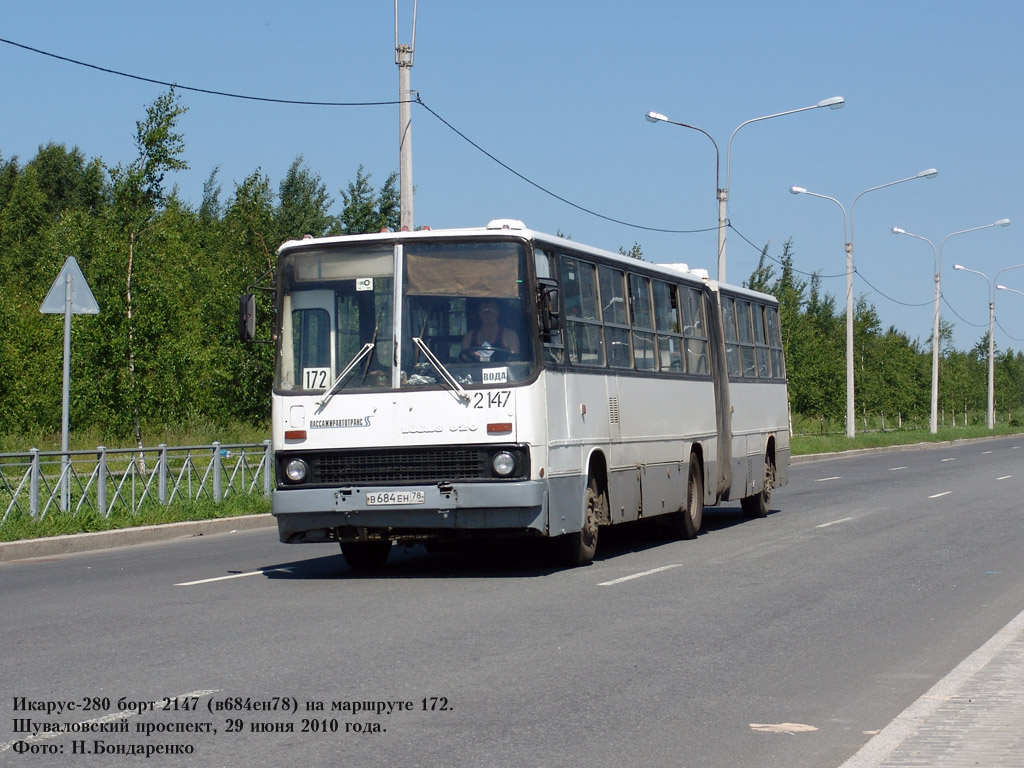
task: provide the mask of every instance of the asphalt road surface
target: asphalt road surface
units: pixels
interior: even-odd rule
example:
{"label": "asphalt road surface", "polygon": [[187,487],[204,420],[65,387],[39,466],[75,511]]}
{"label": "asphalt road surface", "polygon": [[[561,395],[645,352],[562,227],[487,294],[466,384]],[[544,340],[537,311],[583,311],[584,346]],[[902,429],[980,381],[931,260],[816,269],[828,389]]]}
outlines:
{"label": "asphalt road surface", "polygon": [[917,450],[859,455],[793,465],[788,486],[776,492],[768,519],[746,520],[735,505],[705,512],[705,530],[695,541],[667,543],[643,525],[603,533],[597,559],[590,567],[558,571],[534,548],[492,546],[472,552],[395,551],[384,571],[354,575],[332,545],[284,546],[269,529],[1,564],[0,764],[15,766],[513,766],[838,767],[1024,608],[1024,438],[1010,438]]}

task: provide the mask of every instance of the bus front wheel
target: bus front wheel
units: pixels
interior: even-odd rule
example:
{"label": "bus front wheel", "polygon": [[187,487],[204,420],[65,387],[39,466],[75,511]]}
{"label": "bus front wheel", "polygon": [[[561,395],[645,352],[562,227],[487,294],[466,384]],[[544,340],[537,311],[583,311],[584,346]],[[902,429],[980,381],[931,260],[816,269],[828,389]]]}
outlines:
{"label": "bus front wheel", "polygon": [[584,502],[584,518],[582,530],[561,535],[554,540],[558,549],[558,560],[567,567],[579,567],[591,563],[596,553],[600,520],[607,518],[608,499],[606,494],[600,487],[595,476],[591,475],[588,479]]}
{"label": "bus front wheel", "polygon": [[392,546],[392,540],[377,540],[341,542],[340,546],[343,556],[350,568],[357,571],[374,569],[382,567],[389,556]]}

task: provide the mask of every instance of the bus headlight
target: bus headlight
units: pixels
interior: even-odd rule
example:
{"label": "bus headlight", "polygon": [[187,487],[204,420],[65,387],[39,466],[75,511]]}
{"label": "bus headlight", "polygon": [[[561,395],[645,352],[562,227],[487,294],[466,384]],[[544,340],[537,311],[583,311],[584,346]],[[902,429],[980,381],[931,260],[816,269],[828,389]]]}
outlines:
{"label": "bus headlight", "polygon": [[509,451],[502,451],[494,455],[492,462],[492,468],[495,474],[500,477],[508,477],[514,473],[516,466],[516,462],[514,457]]}
{"label": "bus headlight", "polygon": [[285,473],[289,481],[293,483],[300,483],[306,479],[309,471],[308,463],[301,459],[295,458],[288,461],[285,467]]}

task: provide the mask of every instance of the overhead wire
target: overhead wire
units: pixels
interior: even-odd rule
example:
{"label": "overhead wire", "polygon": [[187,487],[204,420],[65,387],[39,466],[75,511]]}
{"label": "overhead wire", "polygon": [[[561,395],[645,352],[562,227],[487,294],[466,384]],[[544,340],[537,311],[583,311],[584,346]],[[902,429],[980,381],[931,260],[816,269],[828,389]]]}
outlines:
{"label": "overhead wire", "polygon": [[[134,74],[78,60],[1,37],[0,42],[26,51],[67,63],[112,75],[184,91],[247,101],[300,106],[333,107],[356,107],[400,105],[401,100],[361,101],[334,101],[289,99],[251,95],[187,85]],[[605,215],[572,201],[542,185],[516,170],[480,145],[425,103],[417,92],[414,102],[468,144],[513,175],[545,194],[584,213],[609,222],[640,230],[668,234],[699,234],[717,230],[718,226],[690,229],[675,229],[642,225]],[[892,303],[908,307],[922,307],[932,302],[914,303],[904,302],[886,294],[869,281],[857,268],[853,272],[876,293]],[[749,246],[780,266],[784,266],[782,262],[763,248],[756,245],[730,222],[725,225]],[[797,269],[791,263],[790,268],[796,274],[823,279],[831,279],[845,276],[846,272],[824,275],[819,272],[809,272]],[[942,296],[942,300],[954,315],[970,327],[985,327],[965,320]],[[1019,341],[1014,337],[1007,333],[1010,338]]]}

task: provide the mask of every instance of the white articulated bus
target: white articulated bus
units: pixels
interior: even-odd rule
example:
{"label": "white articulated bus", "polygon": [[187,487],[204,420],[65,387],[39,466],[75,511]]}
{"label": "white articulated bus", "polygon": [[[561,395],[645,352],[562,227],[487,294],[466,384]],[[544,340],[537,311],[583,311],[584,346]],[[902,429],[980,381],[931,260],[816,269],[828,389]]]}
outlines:
{"label": "white articulated bus", "polygon": [[790,452],[786,382],[776,299],[768,295],[714,282],[702,271],[649,263],[529,230],[518,220],[495,220],[484,228],[375,234],[289,241],[279,248],[276,276],[276,363],[272,411],[272,437],[277,481],[271,504],[283,543],[337,541],[352,568],[382,566],[393,544],[518,536],[550,537],[564,565],[583,565],[593,560],[600,527],[657,516],[673,536],[692,539],[700,530],[704,506],[737,499],[751,517],[768,514],[771,490],[786,483]]}

